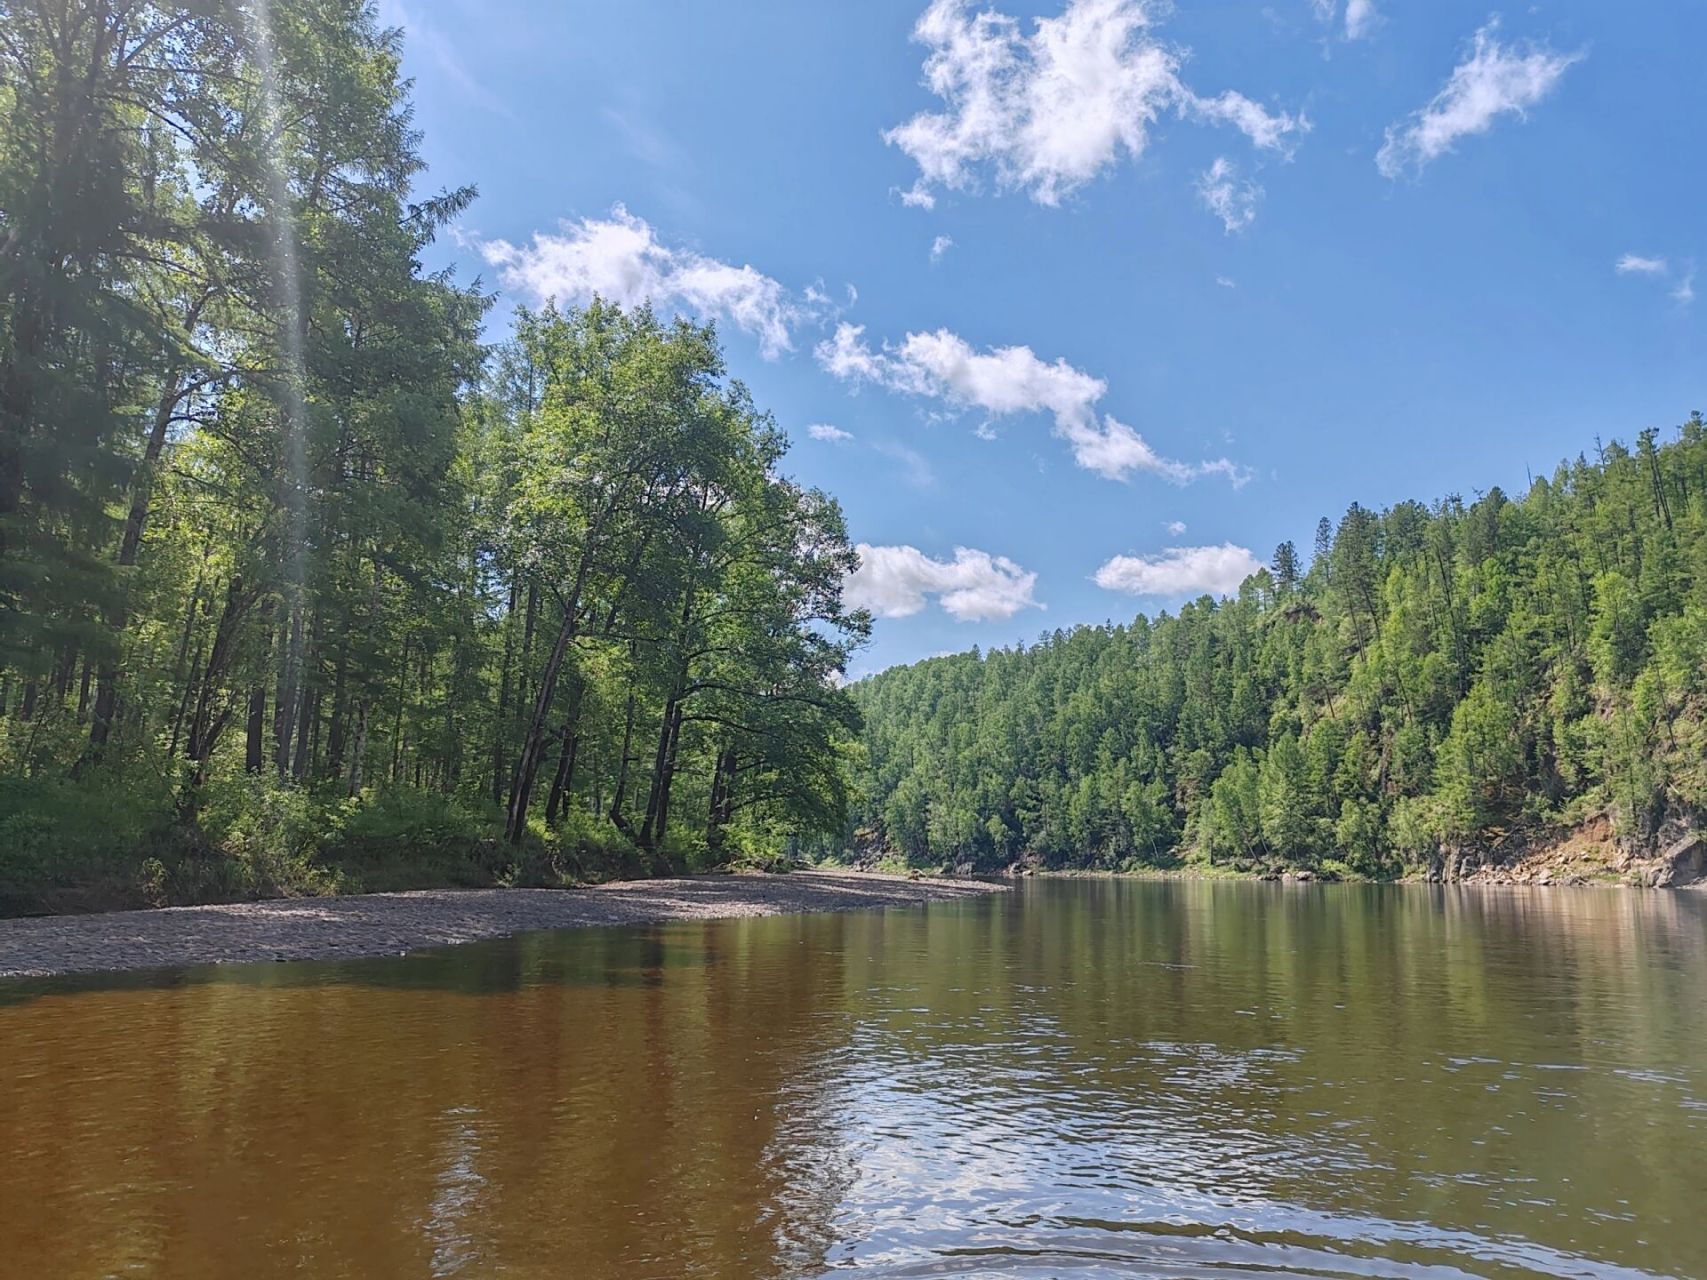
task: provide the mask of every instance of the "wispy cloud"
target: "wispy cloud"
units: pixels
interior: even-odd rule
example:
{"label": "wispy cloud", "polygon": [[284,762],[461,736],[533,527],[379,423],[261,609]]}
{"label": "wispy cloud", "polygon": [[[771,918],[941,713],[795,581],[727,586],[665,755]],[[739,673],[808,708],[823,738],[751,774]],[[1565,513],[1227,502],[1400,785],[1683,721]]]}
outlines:
{"label": "wispy cloud", "polygon": [[1243,230],[1255,220],[1256,206],[1262,195],[1262,189],[1252,182],[1239,180],[1236,166],[1224,156],[1215,159],[1210,168],[1200,176],[1197,186],[1199,197],[1206,208],[1223,222],[1225,231],[1230,234]]}
{"label": "wispy cloud", "polygon": [[1151,555],[1124,555],[1112,557],[1095,572],[1094,581],[1105,589],[1138,596],[1177,597],[1207,594],[1223,596],[1235,594],[1244,580],[1264,567],[1248,549],[1227,542],[1218,546],[1176,547]]}
{"label": "wispy cloud", "polygon": [[1434,98],[1404,121],[1389,127],[1375,163],[1385,177],[1396,178],[1407,172],[1417,172],[1438,157],[1451,151],[1460,139],[1488,132],[1497,118],[1509,114],[1524,118],[1528,110],[1549,96],[1569,68],[1585,56],[1583,50],[1564,54],[1531,42],[1511,48],[1497,40],[1498,19],[1492,19],[1474,34],[1468,54]]}
{"label": "wispy cloud", "polygon": [[[1358,40],[1371,35],[1380,22],[1380,16],[1373,0],[1348,0],[1344,9],[1344,34],[1348,40]],[[1311,0],[1311,4],[1319,21],[1325,24],[1332,24],[1339,18],[1339,0]]]}
{"label": "wispy cloud", "polygon": [[930,250],[930,258],[933,263],[940,260],[943,256],[955,243],[949,235],[937,235],[933,240]]}
{"label": "wispy cloud", "polygon": [[935,597],[944,611],[961,621],[1003,620],[1023,610],[1043,607],[1033,596],[1038,576],[1008,558],[973,549],[956,546],[952,560],[933,559],[911,545],[878,546],[862,543],[857,546],[861,565],[846,581],[844,600],[853,607],[866,608],[881,619],[914,616],[925,608],[928,597]]}
{"label": "wispy cloud", "polygon": [[1615,265],[1615,270],[1621,274],[1665,275],[1668,271],[1668,262],[1665,258],[1647,257],[1627,252],[1619,258]]}
{"label": "wispy cloud", "polygon": [[906,483],[915,489],[930,489],[936,486],[936,474],[928,459],[920,452],[898,441],[873,441],[871,447],[874,451],[901,464],[900,477]]}
{"label": "wispy cloud", "polygon": [[1693,259],[1675,269],[1670,261],[1664,257],[1625,253],[1615,261],[1614,268],[1618,274],[1640,276],[1659,281],[1677,281],[1668,292],[1671,299],[1685,306],[1693,302],[1695,295],[1693,284],[1696,274],[1696,265]]}
{"label": "wispy cloud", "polygon": [[383,26],[399,28],[404,31],[405,53],[415,51],[430,59],[440,72],[468,102],[481,109],[508,119],[515,118],[511,109],[468,68],[456,44],[433,24],[409,8],[400,0],[379,0],[378,11]]}
{"label": "wispy cloud", "polygon": [[917,164],[920,178],[902,197],[905,203],[930,209],[936,188],[967,189],[988,169],[1001,189],[1026,191],[1039,204],[1054,205],[1125,155],[1136,158],[1146,149],[1152,125],[1165,113],[1240,129],[1258,148],[1278,149],[1309,126],[1301,117],[1267,109],[1235,90],[1207,98],[1191,90],[1180,78],[1181,54],[1155,36],[1153,28],[1166,6],[1159,0],[1069,0],[1058,17],[1038,19],[1028,35],[1015,17],[989,9],[975,11],[970,0],[933,0],[916,25],[913,38],[930,50],[924,65],[925,84],[945,105],[941,112],[922,112],[883,135]]}
{"label": "wispy cloud", "polygon": [[1348,0],[1345,12],[1345,31],[1348,39],[1361,39],[1371,34],[1380,18],[1373,0]]}
{"label": "wispy cloud", "polygon": [[567,304],[583,304],[596,295],[628,307],[650,301],[654,306],[724,320],[757,338],[762,354],[769,360],[792,348],[794,330],[820,316],[822,294],[814,290],[800,296],[750,265],[735,266],[690,250],[663,245],[652,227],[619,204],[608,219],[564,220],[556,233],[536,232],[528,244],[518,246],[500,238],[481,244],[481,254],[499,270],[502,284],[537,301],[555,300]]}
{"label": "wispy cloud", "polygon": [[812,439],[829,443],[844,443],[854,440],[853,434],[838,427],[830,424],[812,424],[807,427],[807,433]]}
{"label": "wispy cloud", "polygon": [[843,323],[814,350],[820,365],[834,376],[856,384],[868,382],[904,394],[938,401],[954,409],[980,409],[994,417],[1043,412],[1053,416],[1056,434],[1067,441],[1079,466],[1119,481],[1135,471],[1147,471],[1181,484],[1205,475],[1222,474],[1241,485],[1249,474],[1224,457],[1195,464],[1161,457],[1135,430],[1110,415],[1099,415],[1097,405],[1107,390],[1106,382],[1059,359],[1048,363],[1024,345],[978,350],[949,330],[909,334],[898,344],[877,350],[865,343],[863,327]]}

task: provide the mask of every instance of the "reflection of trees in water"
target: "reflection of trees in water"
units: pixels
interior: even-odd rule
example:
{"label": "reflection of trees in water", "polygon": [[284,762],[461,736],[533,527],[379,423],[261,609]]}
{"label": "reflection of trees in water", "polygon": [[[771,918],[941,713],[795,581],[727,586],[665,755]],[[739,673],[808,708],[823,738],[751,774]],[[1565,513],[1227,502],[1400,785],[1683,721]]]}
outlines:
{"label": "reflection of trees in water", "polygon": [[537,935],[389,962],[208,971],[179,986],[98,985],[0,1007],[0,1242],[8,1274],[80,1277],[130,1271],[197,1278],[288,1275],[797,1275],[1004,1230],[1145,1238],[1225,1220],[1271,1240],[1391,1226],[1515,1238],[1678,1274],[1707,1274],[1693,1198],[1707,1102],[1707,895],[1134,882],[1041,883],[966,907]]}
{"label": "reflection of trees in water", "polygon": [[[1573,1248],[1639,1266],[1673,1248],[1672,1269],[1690,1275],[1705,1260],[1685,1229],[1658,1246],[1652,1222],[1688,1223],[1694,1127],[1706,1127],[1707,1078],[1697,1060],[1707,1029],[1700,975],[1707,970],[1707,899],[1614,892],[1487,892],[1400,887],[1282,888],[1260,885],[1109,882],[1028,884],[1029,905],[997,902],[986,912],[888,916],[849,922],[845,978],[855,1037],[835,1092],[842,1147],[857,1154],[860,1172],[839,1213],[840,1258],[895,1264],[934,1242],[1001,1239],[1005,1225],[1035,1221],[1039,1236],[1061,1215],[1117,1220],[1234,1223],[1269,1233],[1361,1232],[1384,1257],[1508,1236],[1511,1258]],[[1658,1074],[1630,1069],[1638,1063],[1674,1065]]]}
{"label": "reflection of trees in water", "polygon": [[[234,980],[36,1000],[2,1011],[0,1055],[12,1077],[0,1103],[0,1136],[14,1158],[0,1164],[0,1237],[18,1274],[76,1276],[134,1270],[190,1277],[309,1275],[513,1275],[768,1274],[812,1270],[823,1257],[835,1162],[811,1156],[815,1127],[783,1113],[810,1110],[822,1036],[843,1037],[841,1021],[823,1016],[841,993],[834,917],[789,917],[529,937],[390,964],[325,969],[307,983],[301,970],[242,969]],[[43,1231],[43,1220],[76,1221],[74,1231]]]}

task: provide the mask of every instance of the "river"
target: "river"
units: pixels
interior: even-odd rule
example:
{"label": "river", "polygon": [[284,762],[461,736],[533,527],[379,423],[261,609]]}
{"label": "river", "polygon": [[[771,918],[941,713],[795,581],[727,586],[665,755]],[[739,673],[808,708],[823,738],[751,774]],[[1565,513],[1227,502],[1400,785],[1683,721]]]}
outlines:
{"label": "river", "polygon": [[1075,880],[1025,882],[1012,893],[920,908],[541,933],[376,961],[250,965],[0,984],[0,1273],[22,1277],[571,1277],[951,1276],[1092,1277],[1707,1277],[1707,894]]}

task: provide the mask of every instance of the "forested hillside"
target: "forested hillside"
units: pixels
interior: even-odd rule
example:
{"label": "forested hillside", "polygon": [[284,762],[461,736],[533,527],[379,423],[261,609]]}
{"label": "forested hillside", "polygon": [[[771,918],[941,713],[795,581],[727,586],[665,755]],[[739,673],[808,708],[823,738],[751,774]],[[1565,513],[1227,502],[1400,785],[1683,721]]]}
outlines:
{"label": "forested hillside", "polygon": [[1472,501],[1406,502],[1379,513],[1353,504],[1338,523],[1321,521],[1309,563],[1290,542],[1229,601],[1197,600],[1173,616],[1053,633],[1031,647],[946,657],[884,672],[854,687],[867,721],[871,784],[857,816],[863,835],[916,862],[1001,866],[1030,854],[1053,866],[1106,868],[1194,861],[1245,866],[1341,866],[1375,876],[1438,863],[1449,854],[1494,855],[1517,834],[1544,835],[1603,818],[1626,848],[1641,850],[1707,816],[1707,424],[1695,414],[1667,444],[1652,430],[1562,467],[1515,501],[1496,488]]}
{"label": "forested hillside", "polygon": [[711,330],[607,307],[519,316],[512,339],[492,353],[478,343],[488,296],[421,267],[421,253],[474,194],[412,190],[422,166],[394,33],[357,0],[175,4],[98,0],[82,4],[0,3],[0,909],[641,868],[766,855],[800,833],[843,830],[855,713],[837,678],[869,622],[843,609],[840,584],[854,562],[837,504],[780,473],[786,440],[727,375]]}

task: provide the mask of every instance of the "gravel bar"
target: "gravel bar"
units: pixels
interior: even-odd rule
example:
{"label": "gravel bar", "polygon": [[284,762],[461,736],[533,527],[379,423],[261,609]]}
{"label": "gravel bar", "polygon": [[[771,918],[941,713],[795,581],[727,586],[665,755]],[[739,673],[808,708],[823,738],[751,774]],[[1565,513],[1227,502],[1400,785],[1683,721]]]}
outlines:
{"label": "gravel bar", "polygon": [[907,906],[968,898],[1000,890],[999,885],[975,881],[849,873],[800,872],[786,875],[719,875],[622,882],[589,888],[449,890],[306,898],[85,915],[0,919],[0,978],[42,977],[60,974],[225,963],[350,958],[393,954],[538,930]]}

